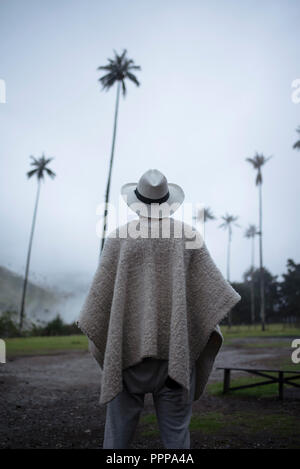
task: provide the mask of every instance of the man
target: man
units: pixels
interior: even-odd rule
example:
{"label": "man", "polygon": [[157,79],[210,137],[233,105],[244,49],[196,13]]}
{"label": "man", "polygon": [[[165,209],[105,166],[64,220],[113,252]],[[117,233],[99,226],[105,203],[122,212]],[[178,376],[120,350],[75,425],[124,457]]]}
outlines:
{"label": "man", "polygon": [[100,405],[107,405],[103,448],[128,448],[133,438],[144,403],[145,393],[152,393],[162,440],[165,448],[190,448],[189,428],[193,401],[198,399],[203,392],[217,354],[222,343],[222,337],[218,324],[241,298],[224,278],[212,259],[200,234],[185,223],[170,217],[184,201],[184,193],[180,186],[170,183],[160,171],[152,168],[142,175],[138,183],[128,183],[122,187],[121,192],[127,204],[138,214],[139,218],[117,228],[106,239],[100,262],[77,324],[89,338],[90,350],[100,365],[102,373],[101,382]]}

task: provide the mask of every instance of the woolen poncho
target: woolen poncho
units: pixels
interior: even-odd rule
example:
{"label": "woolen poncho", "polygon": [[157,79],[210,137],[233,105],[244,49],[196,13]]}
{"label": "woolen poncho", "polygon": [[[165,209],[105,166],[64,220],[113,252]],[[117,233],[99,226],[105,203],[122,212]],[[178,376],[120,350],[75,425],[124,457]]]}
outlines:
{"label": "woolen poncho", "polygon": [[194,400],[199,398],[205,387],[215,359],[223,340],[218,324],[241,298],[225,279],[211,257],[204,242],[201,247],[189,249],[186,243],[190,242],[192,233],[196,233],[201,238],[200,234],[189,225],[173,218],[166,219],[170,222],[170,237],[162,237],[162,220],[151,220],[141,217],[115,229],[106,239],[98,267],[79,317],[77,324],[89,339],[90,349],[101,368],[101,381],[100,404],[105,405],[123,390],[122,370],[140,362],[145,356],[168,360],[168,375],[190,391],[190,373],[196,359],[196,388]]}

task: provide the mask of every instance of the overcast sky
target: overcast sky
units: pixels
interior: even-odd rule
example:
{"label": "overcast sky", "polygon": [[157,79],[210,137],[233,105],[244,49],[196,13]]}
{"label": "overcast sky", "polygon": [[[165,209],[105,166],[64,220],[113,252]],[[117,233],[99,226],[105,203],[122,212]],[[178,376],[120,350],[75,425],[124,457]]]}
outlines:
{"label": "overcast sky", "polygon": [[[0,0],[0,78],[5,79],[7,90],[6,104],[0,104],[0,147],[1,165],[0,200],[1,222],[0,264],[23,274],[36,191],[36,180],[25,178],[30,164],[29,155],[55,157],[50,167],[58,174],[55,180],[47,179],[42,188],[31,262],[32,274],[54,284],[69,274],[69,279],[90,279],[98,260],[99,240],[96,235],[97,205],[103,201],[107,176],[112,133],[116,88],[107,93],[101,91],[97,66],[105,64],[115,48],[120,53],[124,47],[143,71],[137,72],[141,87],[128,83],[127,99],[121,99],[111,193],[112,201],[118,202],[120,188],[123,183],[137,181],[143,172],[150,168],[160,169],[170,181],[182,185],[188,202],[203,202],[219,217],[227,212],[237,215],[242,228],[233,229],[231,279],[239,281],[250,262],[250,242],[243,236],[248,223],[258,223],[258,192],[255,186],[255,172],[245,160],[257,151],[273,157],[263,170],[264,254],[265,265],[274,274],[285,272],[287,257],[300,263],[299,218],[300,199],[299,194],[300,154],[291,148],[297,137],[295,129],[300,123],[300,105],[292,102],[292,81],[300,77],[299,46],[300,3],[295,0],[234,1],[114,0],[107,2],[99,0]],[[207,223],[206,242],[217,264],[225,275],[227,234],[218,227],[221,220]]]}

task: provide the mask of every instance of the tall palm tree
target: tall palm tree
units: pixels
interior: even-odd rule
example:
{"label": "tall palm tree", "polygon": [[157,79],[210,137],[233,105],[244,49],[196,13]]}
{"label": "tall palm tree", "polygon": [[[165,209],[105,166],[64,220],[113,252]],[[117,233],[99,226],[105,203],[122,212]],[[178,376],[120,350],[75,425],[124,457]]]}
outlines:
{"label": "tall palm tree", "polygon": [[254,287],[254,268],[255,254],[254,250],[255,246],[254,239],[255,241],[255,236],[259,234],[259,232],[257,229],[256,225],[252,224],[250,224],[248,228],[246,230],[244,236],[249,239],[251,239],[251,266],[250,270],[251,280],[251,323],[254,324],[255,320],[255,306]]}
{"label": "tall palm tree", "polygon": [[216,218],[213,214],[213,213],[210,208],[211,207],[208,207],[204,208],[204,223],[209,220],[214,220]]}
{"label": "tall palm tree", "polygon": [[258,154],[257,151],[253,158],[246,158],[246,161],[250,163],[257,172],[255,182],[258,187],[259,191],[259,234],[260,238],[259,238],[260,268],[260,295],[261,299],[260,303],[260,314],[262,326],[262,330],[265,331],[265,303],[264,280],[263,257],[262,232],[262,185],[263,181],[262,176],[262,166],[272,157],[266,157],[262,154]]}
{"label": "tall palm tree", "polygon": [[25,302],[29,271],[31,252],[34,232],[39,199],[40,193],[40,184],[46,174],[53,179],[56,175],[51,169],[47,167],[50,162],[54,158],[45,158],[44,154],[39,158],[34,158],[33,156],[29,157],[32,159],[31,165],[35,168],[27,172],[27,177],[30,178],[33,176],[37,176],[37,191],[32,223],[27,256],[25,275],[23,285],[20,313],[20,318],[19,325],[21,331],[22,330],[25,313]]}
{"label": "tall palm tree", "polygon": [[212,220],[213,220],[216,218],[213,214],[213,213],[209,207],[205,207],[203,212],[203,209],[198,209],[196,213],[197,214],[193,216],[193,220],[197,223],[199,221],[204,221],[204,225],[207,221]]}
{"label": "tall palm tree", "polygon": [[[230,255],[232,235],[232,227],[235,226],[239,226],[236,222],[238,218],[238,216],[231,215],[227,213],[226,215],[222,216],[223,222],[219,227],[228,230],[228,237],[227,258],[227,281],[230,282]],[[231,327],[231,314],[229,311],[228,318],[228,326]]]}
{"label": "tall palm tree", "polygon": [[121,85],[124,99],[126,95],[126,88],[125,81],[127,78],[138,86],[141,85],[140,84],[136,77],[132,72],[134,70],[141,70],[141,66],[134,65],[134,61],[126,57],[127,50],[125,48],[120,56],[114,50],[115,57],[112,59],[108,59],[108,64],[104,66],[99,66],[97,70],[105,70],[107,73],[99,79],[102,85],[102,89],[108,91],[117,81],[117,91],[115,109],[113,133],[111,152],[108,177],[105,196],[105,203],[103,221],[103,230],[100,253],[101,253],[104,245],[106,231],[107,229],[107,221],[109,197],[113,162],[115,145],[119,102],[120,89]]}
{"label": "tall palm tree", "polygon": [[[294,149],[300,150],[300,139],[298,140],[294,143],[293,148]],[[296,130],[296,131],[300,136],[300,125]]]}

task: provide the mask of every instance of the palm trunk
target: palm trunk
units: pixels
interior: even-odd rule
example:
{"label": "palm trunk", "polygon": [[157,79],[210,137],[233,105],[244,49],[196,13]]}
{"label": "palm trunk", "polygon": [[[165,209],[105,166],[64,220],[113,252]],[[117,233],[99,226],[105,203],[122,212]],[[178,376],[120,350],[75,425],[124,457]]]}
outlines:
{"label": "palm trunk", "polygon": [[[230,284],[230,256],[231,238],[231,226],[229,226],[228,233],[228,240],[227,259],[227,280]],[[231,311],[229,311],[228,316],[228,327],[231,328]]]}
{"label": "palm trunk", "polygon": [[260,255],[260,294],[261,298],[260,311],[262,330],[263,332],[265,329],[265,307],[264,286],[264,277],[263,260],[263,256],[262,235],[263,237],[262,230],[262,183],[260,183],[259,186],[259,215],[260,237],[259,249]]}
{"label": "palm trunk", "polygon": [[227,255],[227,281],[230,282],[230,253],[231,235],[231,230],[229,226],[228,244]]}
{"label": "palm trunk", "polygon": [[119,98],[121,81],[118,81],[116,101],[115,110],[113,135],[111,152],[108,177],[106,190],[105,201],[104,215],[103,222],[103,229],[101,245],[100,256],[103,249],[107,227],[107,222],[108,208],[110,189],[112,169],[113,163],[115,144],[116,136],[117,122],[119,103]]}
{"label": "palm trunk", "polygon": [[255,238],[254,235],[251,239],[251,324],[253,325],[255,322],[255,304],[254,285],[254,244]]}
{"label": "palm trunk", "polygon": [[24,279],[22,297],[21,302],[20,317],[19,326],[20,330],[22,330],[24,318],[25,316],[25,302],[29,271],[31,252],[34,232],[36,220],[40,191],[40,179],[38,179],[38,185],[35,204],[33,217],[30,236],[28,251],[27,256],[25,275]]}

